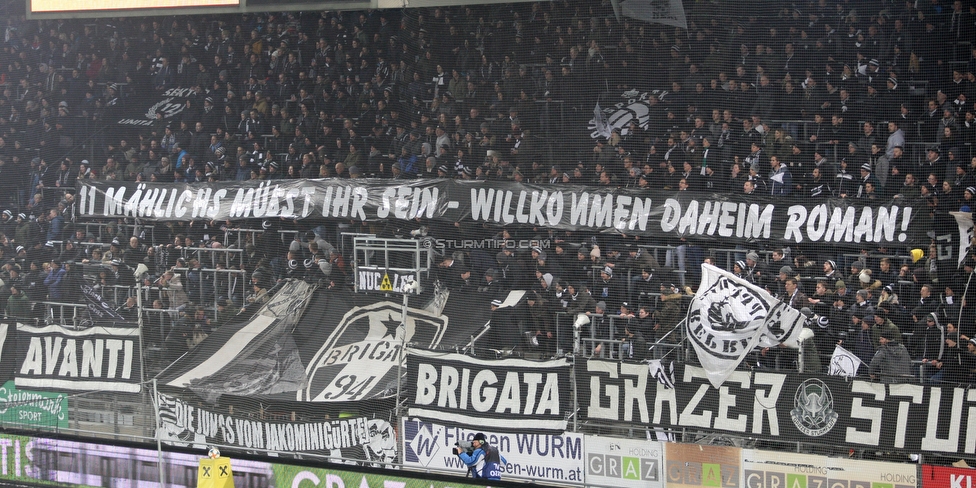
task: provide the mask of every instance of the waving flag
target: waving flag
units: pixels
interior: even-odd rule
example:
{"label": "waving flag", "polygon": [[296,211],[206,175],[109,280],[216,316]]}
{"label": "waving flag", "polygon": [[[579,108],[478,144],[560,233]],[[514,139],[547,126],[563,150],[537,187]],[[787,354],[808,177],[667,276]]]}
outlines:
{"label": "waving flag", "polygon": [[764,290],[723,270],[707,264],[702,264],[702,282],[689,308],[686,326],[688,337],[696,351],[701,364],[713,386],[719,387],[741,362],[750,351],[757,347],[774,347],[784,344],[797,348],[799,334],[802,330],[805,318],[800,312],[777,299]]}
{"label": "waving flag", "polygon": [[849,378],[855,377],[862,362],[856,355],[839,345],[836,346],[829,365],[828,374],[842,376]]}

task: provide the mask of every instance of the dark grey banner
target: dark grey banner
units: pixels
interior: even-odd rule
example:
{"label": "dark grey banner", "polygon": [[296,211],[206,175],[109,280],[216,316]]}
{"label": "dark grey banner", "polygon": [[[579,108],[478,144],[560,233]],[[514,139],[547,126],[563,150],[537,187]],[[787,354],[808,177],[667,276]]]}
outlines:
{"label": "dark grey banner", "polygon": [[578,231],[614,232],[643,236],[736,242],[767,241],[786,243],[821,242],[836,245],[909,245],[928,230],[910,225],[921,211],[897,202],[861,205],[848,200],[809,200],[691,192],[669,192],[559,185],[535,185],[492,181],[341,179],[305,179],[182,184],[153,184],[129,182],[79,182],[79,217],[129,217],[166,221],[188,221],[200,219],[233,220],[254,218],[337,219],[369,220],[418,218],[451,221],[475,221],[499,226],[520,224]]}
{"label": "dark grey banner", "polygon": [[407,357],[407,383],[408,415],[472,425],[490,425],[495,428],[520,429],[531,431],[566,431],[567,418],[572,410],[571,383],[572,365],[565,359],[534,361],[513,358],[492,360],[473,358],[462,354],[448,353],[411,349]]}
{"label": "dark grey banner", "polygon": [[60,391],[71,390],[95,390],[113,392],[138,393],[141,388],[141,360],[138,328],[123,328],[93,327],[81,330],[76,330],[56,325],[33,327],[18,323],[17,330],[17,344],[18,368],[15,373],[15,385],[20,388],[51,389]]}
{"label": "dark grey banner", "polygon": [[672,430],[689,429],[792,442],[811,442],[854,448],[966,455],[976,453],[972,407],[973,389],[949,386],[931,387],[914,384],[886,384],[857,379],[850,381],[840,376],[816,376],[768,371],[734,371],[720,388],[713,388],[704,369],[688,365],[677,365],[671,377],[650,371],[646,364],[590,359],[576,364],[577,399],[582,420]]}

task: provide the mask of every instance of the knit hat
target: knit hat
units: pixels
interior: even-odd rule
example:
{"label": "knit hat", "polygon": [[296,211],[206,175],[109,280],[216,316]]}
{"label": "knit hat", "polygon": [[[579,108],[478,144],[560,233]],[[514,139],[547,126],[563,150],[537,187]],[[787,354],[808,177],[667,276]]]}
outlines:
{"label": "knit hat", "polygon": [[601,256],[601,252],[599,246],[595,245],[594,245],[590,251],[590,257],[593,258],[600,258]]}
{"label": "knit hat", "polygon": [[916,249],[911,249],[910,254],[912,258],[912,262],[915,263],[919,261],[924,255],[924,251],[921,249],[916,248]]}

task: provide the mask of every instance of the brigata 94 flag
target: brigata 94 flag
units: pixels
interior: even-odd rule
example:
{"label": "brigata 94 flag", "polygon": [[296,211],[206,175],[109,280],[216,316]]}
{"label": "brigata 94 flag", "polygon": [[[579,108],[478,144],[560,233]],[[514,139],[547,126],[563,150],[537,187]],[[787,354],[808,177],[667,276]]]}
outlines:
{"label": "brigata 94 flag", "polygon": [[712,385],[718,388],[743,360],[748,353],[758,346],[767,347],[776,347],[782,344],[797,348],[798,337],[806,320],[800,312],[777,299],[764,290],[719,268],[702,263],[702,281],[689,308],[686,323],[687,334]]}

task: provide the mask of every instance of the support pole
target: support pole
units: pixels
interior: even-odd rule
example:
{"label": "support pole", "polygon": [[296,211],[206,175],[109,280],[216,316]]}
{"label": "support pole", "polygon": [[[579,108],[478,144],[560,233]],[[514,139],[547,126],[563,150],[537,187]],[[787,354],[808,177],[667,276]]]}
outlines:
{"label": "support pole", "polygon": [[[398,355],[397,370],[397,386],[396,409],[397,417],[402,418],[403,414],[401,405],[402,389],[402,384],[403,366],[406,343],[407,320],[408,314],[409,291],[404,290],[403,297],[401,315],[401,322],[398,328],[400,339],[400,347]],[[403,463],[403,452],[397,452],[398,462]]]}
{"label": "support pole", "polygon": [[166,484],[165,469],[163,459],[161,441],[161,437],[159,421],[159,408],[157,392],[157,381],[154,377],[152,381],[152,394],[153,396],[152,403],[154,407],[154,412],[155,436],[157,443],[157,462],[159,474],[160,486],[165,488]]}

